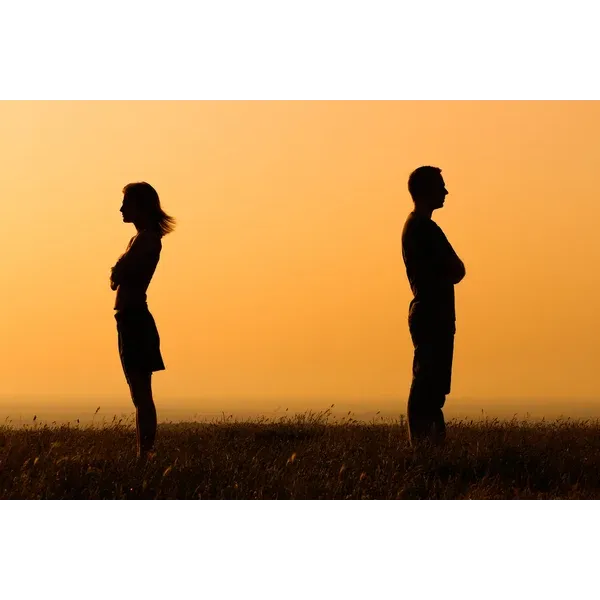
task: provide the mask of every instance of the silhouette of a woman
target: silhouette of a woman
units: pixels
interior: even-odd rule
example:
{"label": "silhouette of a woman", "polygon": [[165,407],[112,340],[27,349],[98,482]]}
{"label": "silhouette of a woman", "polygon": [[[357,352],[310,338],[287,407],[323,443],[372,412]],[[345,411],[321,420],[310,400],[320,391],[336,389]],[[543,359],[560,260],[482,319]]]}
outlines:
{"label": "silhouette of a woman", "polygon": [[126,250],[112,269],[110,280],[111,289],[116,291],[115,314],[117,325],[119,354],[136,412],[136,430],[138,458],[145,458],[154,448],[157,426],[157,415],[152,393],[151,381],[152,373],[165,369],[160,349],[160,339],[154,319],[148,308],[146,292],[158,264],[162,247],[161,237],[173,231],[176,221],[162,210],[158,194],[152,186],[144,182],[128,184],[123,190],[123,202],[120,210],[125,223],[133,223],[137,232],[128,245]]}

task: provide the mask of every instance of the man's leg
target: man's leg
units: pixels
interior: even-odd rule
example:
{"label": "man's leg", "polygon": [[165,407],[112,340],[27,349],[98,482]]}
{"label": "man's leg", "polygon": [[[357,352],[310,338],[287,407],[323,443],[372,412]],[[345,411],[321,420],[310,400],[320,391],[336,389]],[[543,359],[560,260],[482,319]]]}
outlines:
{"label": "man's leg", "polygon": [[453,360],[455,327],[447,331],[443,331],[436,335],[434,355],[436,384],[437,395],[436,395],[434,432],[436,442],[441,444],[444,443],[446,436],[446,428],[444,415],[442,410],[445,404],[447,394],[451,391],[452,370]]}
{"label": "man's leg", "polygon": [[434,375],[432,357],[432,347],[428,340],[413,338],[414,344],[413,377],[410,390],[407,410],[409,433],[411,445],[430,438],[437,417],[441,410],[436,410],[434,391],[432,387],[432,379]]}
{"label": "man's leg", "polygon": [[438,443],[443,443],[446,435],[446,426],[442,409],[445,403],[446,395],[450,390],[453,347],[453,336],[447,335],[432,335],[430,331],[421,332],[411,331],[415,350],[413,365],[413,377],[408,404],[408,424],[411,443],[424,439]]}
{"label": "man's leg", "polygon": [[444,416],[442,409],[445,402],[445,396],[438,396],[438,401],[432,408],[433,434],[432,432],[434,442],[440,444],[444,443],[446,436],[446,428]]}

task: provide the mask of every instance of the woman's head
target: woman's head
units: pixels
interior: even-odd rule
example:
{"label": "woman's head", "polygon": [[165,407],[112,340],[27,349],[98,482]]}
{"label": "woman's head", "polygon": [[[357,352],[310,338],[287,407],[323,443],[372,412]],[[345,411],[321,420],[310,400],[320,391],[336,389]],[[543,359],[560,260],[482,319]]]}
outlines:
{"label": "woman's head", "polygon": [[121,210],[124,222],[130,222],[135,224],[139,228],[149,228],[159,233],[161,237],[173,231],[175,226],[175,219],[164,212],[161,207],[159,197],[155,189],[149,184],[145,182],[137,182],[126,185],[123,189],[123,202]]}

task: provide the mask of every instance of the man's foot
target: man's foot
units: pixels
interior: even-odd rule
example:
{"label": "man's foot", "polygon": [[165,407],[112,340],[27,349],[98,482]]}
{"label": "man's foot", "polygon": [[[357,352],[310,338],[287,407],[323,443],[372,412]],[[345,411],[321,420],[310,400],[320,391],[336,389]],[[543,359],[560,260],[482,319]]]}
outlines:
{"label": "man's foot", "polygon": [[146,450],[138,451],[137,457],[138,463],[145,463],[151,461],[155,459],[157,452],[153,449],[149,450]]}

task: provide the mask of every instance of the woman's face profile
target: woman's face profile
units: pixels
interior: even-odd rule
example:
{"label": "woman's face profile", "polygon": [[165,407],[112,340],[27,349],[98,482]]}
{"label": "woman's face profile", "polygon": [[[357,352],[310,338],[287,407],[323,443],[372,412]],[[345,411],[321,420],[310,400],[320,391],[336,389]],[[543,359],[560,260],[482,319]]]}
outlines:
{"label": "woman's face profile", "polygon": [[130,223],[134,221],[136,215],[134,203],[132,202],[131,198],[125,195],[123,199],[122,205],[120,211],[122,213],[123,221],[126,223]]}

